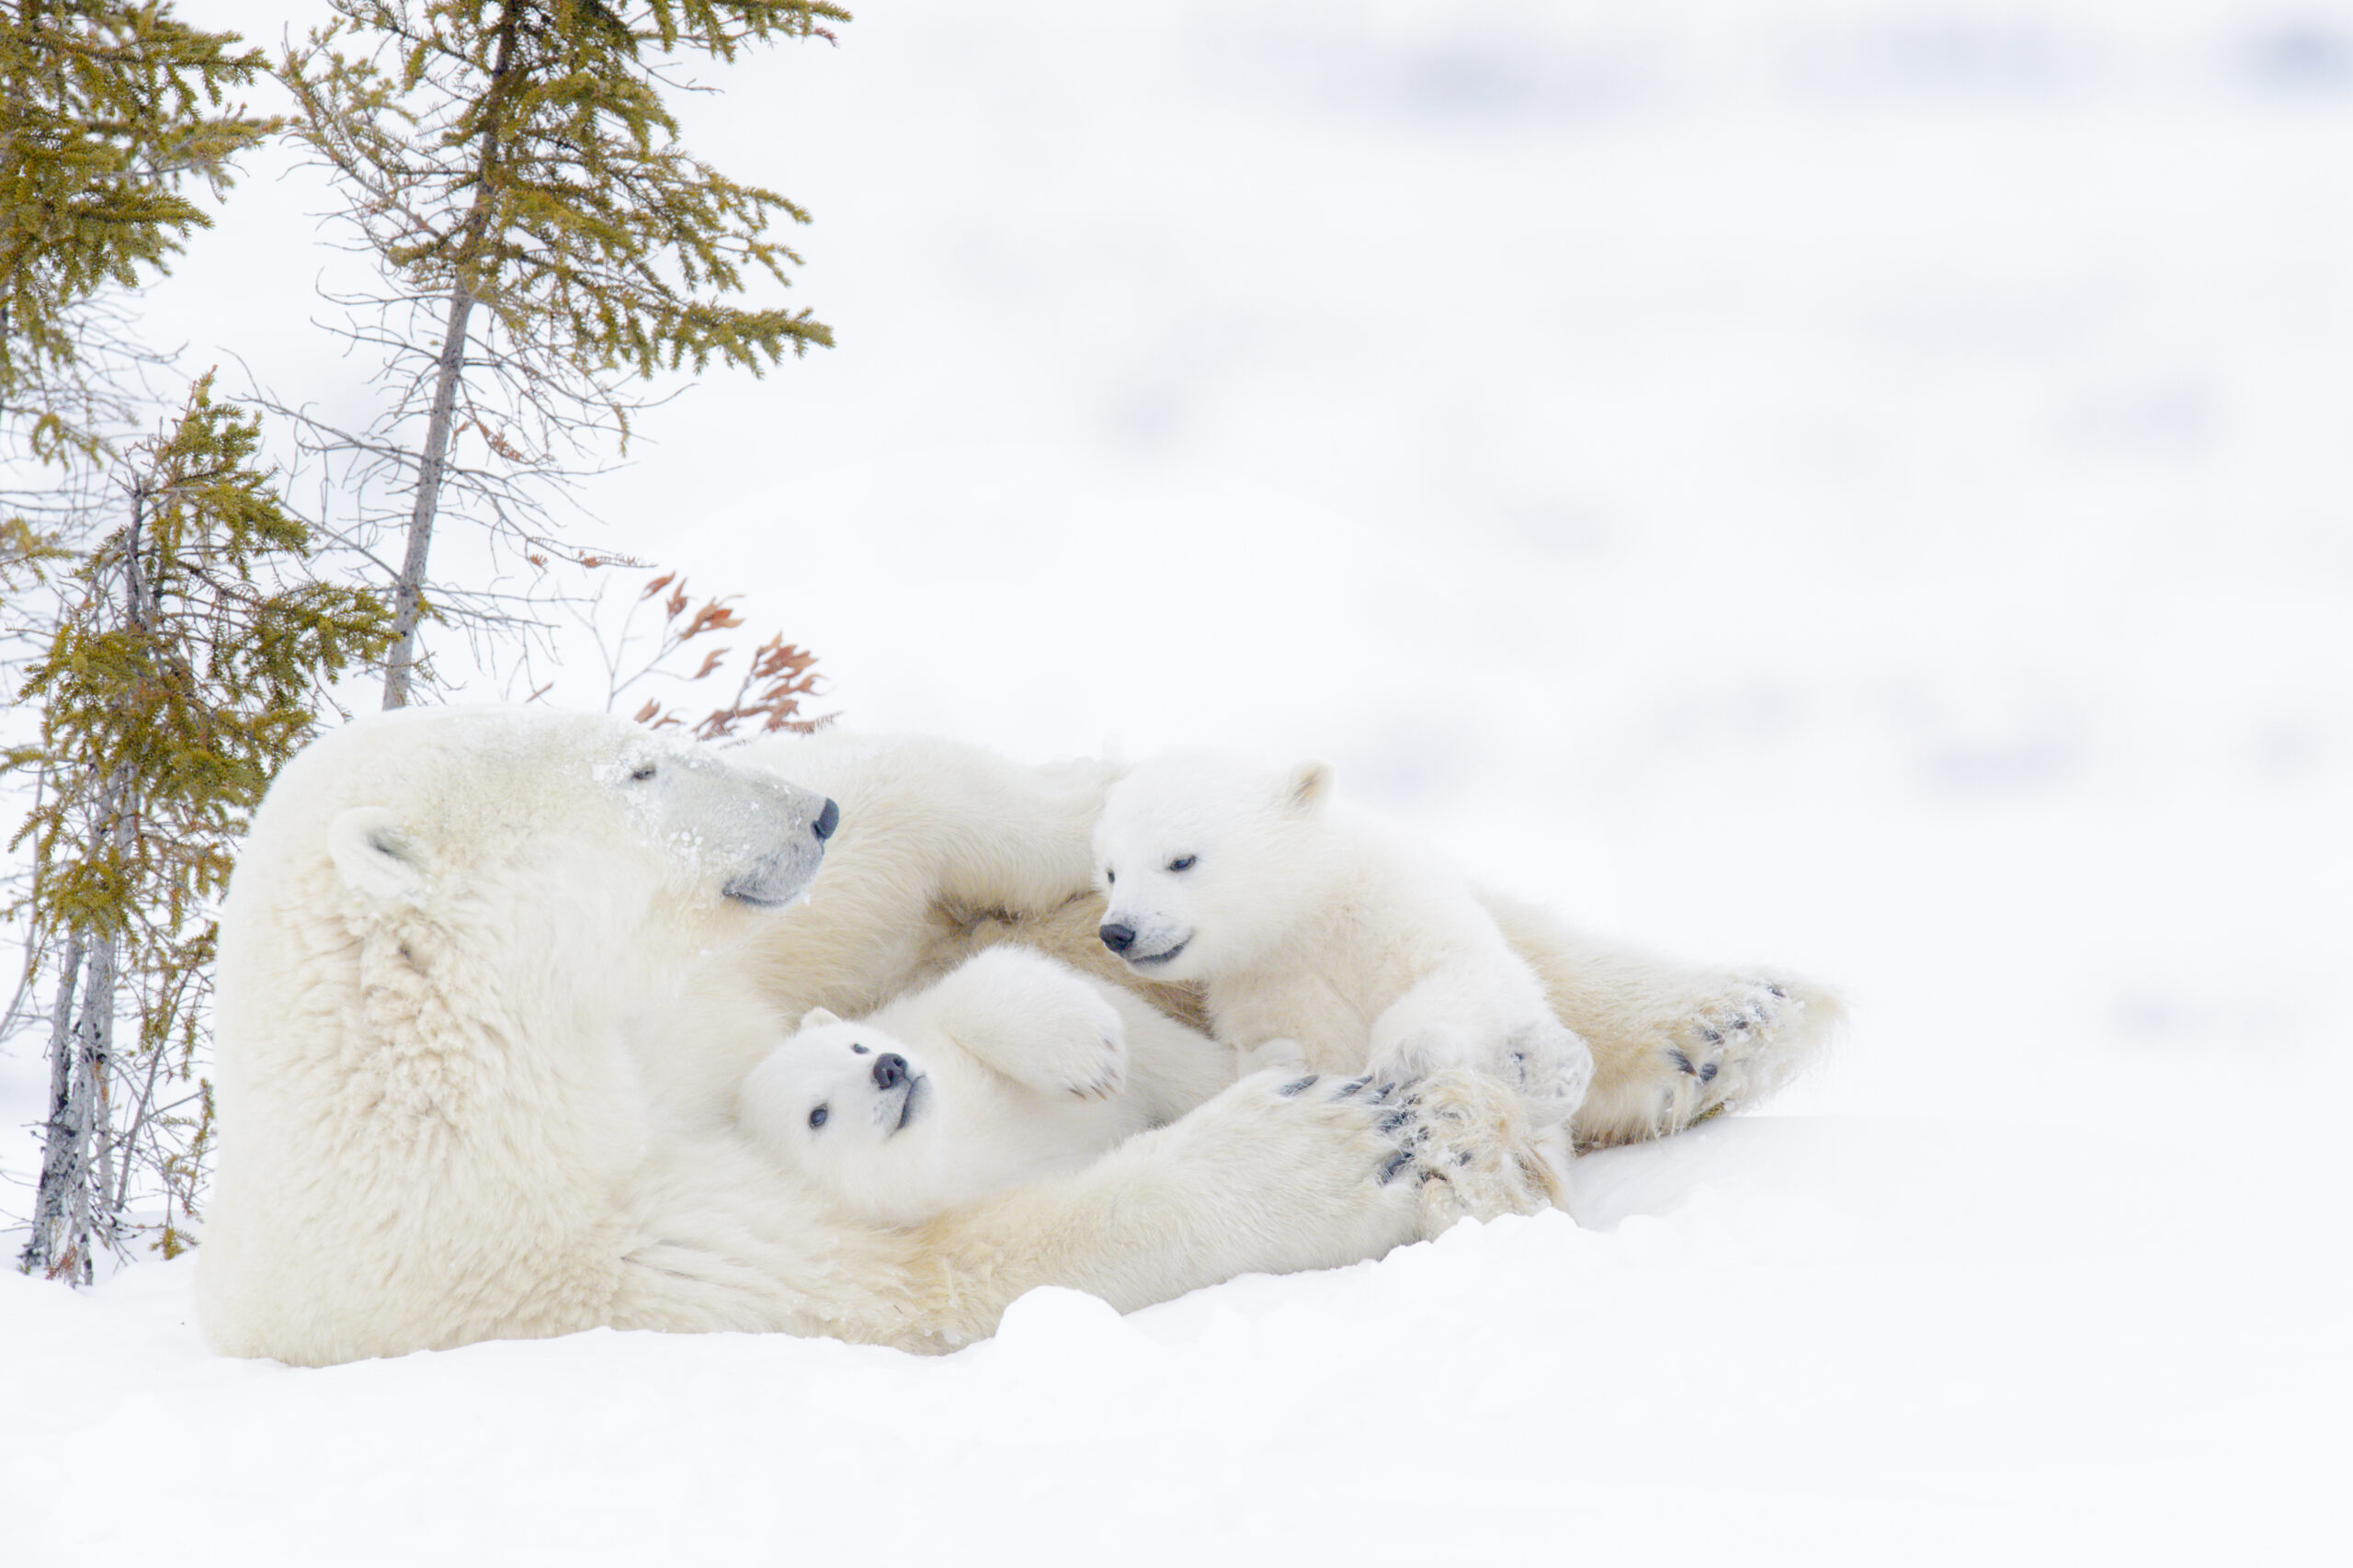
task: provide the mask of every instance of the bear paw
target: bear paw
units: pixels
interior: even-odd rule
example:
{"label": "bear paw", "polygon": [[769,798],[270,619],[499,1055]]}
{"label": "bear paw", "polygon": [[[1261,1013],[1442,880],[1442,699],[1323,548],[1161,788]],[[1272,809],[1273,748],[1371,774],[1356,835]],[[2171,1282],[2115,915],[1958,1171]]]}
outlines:
{"label": "bear paw", "polygon": [[1127,1152],[1159,1148],[1169,1170],[1188,1172],[1186,1207],[1194,1216],[1223,1210],[1225,1224],[1211,1227],[1205,1241],[1241,1248],[1222,1274],[1334,1267],[1381,1253],[1420,1235],[1421,1189],[1415,1156],[1416,1112],[1403,1103],[1403,1089],[1365,1077],[1273,1070],[1247,1077],[1177,1121],[1123,1146]]}
{"label": "bear paw", "polygon": [[1543,1125],[1565,1123],[1583,1101],[1594,1072],[1593,1055],[1583,1039],[1548,1016],[1480,1046],[1452,1030],[1426,1027],[1375,1055],[1370,1068],[1379,1077],[1399,1081],[1420,1079],[1455,1068],[1472,1068],[1518,1089],[1527,1101],[1525,1111]]}
{"label": "bear paw", "polygon": [[1250,1047],[1240,1048],[1237,1051],[1239,1068],[1238,1076],[1246,1077],[1264,1071],[1278,1070],[1302,1072],[1308,1067],[1307,1052],[1298,1040],[1278,1037]]}
{"label": "bear paw", "polygon": [[1125,1024],[1117,1008],[1088,983],[1073,978],[1068,983],[1041,988],[989,1017],[960,1017],[944,1023],[952,1038],[976,1058],[1012,1080],[1048,1094],[1067,1094],[1085,1099],[1108,1099],[1125,1086],[1128,1061]]}
{"label": "bear paw", "polygon": [[1410,1088],[1404,1102],[1414,1117],[1413,1153],[1422,1187],[1422,1234],[1436,1235],[1466,1215],[1483,1220],[1505,1214],[1531,1214],[1563,1202],[1566,1136],[1556,1121],[1540,1126],[1526,1096],[1501,1080],[1484,1074],[1457,1069],[1439,1072]]}
{"label": "bear paw", "polygon": [[1105,1100],[1120,1093],[1125,1085],[1128,1060],[1124,1021],[1107,1002],[1097,1014],[1066,1019],[1036,1039],[1030,1067],[1034,1085],[1086,1099]]}
{"label": "bear paw", "polygon": [[1779,1046],[1804,1006],[1793,984],[1769,976],[1735,976],[1691,1014],[1670,1028],[1661,1047],[1660,1121],[1666,1131],[1688,1126],[1773,1085],[1760,1080],[1782,1061]]}
{"label": "bear paw", "polygon": [[1249,1081],[1267,1085],[1275,1096],[1310,1108],[1318,1119],[1331,1125],[1358,1125],[1373,1159],[1372,1171],[1377,1186],[1413,1185],[1406,1179],[1417,1174],[1417,1149],[1424,1137],[1418,1109],[1393,1082],[1378,1082],[1369,1074],[1347,1078],[1311,1073],[1289,1079],[1283,1072],[1273,1072]]}

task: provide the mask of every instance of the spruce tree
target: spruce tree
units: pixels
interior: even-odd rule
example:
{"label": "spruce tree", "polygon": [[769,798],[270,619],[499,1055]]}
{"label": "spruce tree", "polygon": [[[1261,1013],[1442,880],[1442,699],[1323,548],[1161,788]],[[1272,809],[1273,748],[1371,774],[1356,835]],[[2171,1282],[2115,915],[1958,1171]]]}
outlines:
{"label": "spruce tree", "polygon": [[[401,533],[397,562],[384,551],[397,641],[385,665],[384,707],[404,706],[416,692],[419,623],[455,597],[428,597],[434,530],[452,502],[540,565],[551,550],[529,481],[562,476],[561,447],[603,433],[626,440],[633,381],[665,369],[701,371],[713,362],[759,371],[832,336],[809,312],[737,301],[763,279],[781,285],[798,257],[767,232],[775,216],[805,222],[808,215],[775,191],[736,182],[686,153],[665,97],[683,56],[731,61],[749,43],[820,34],[847,13],[822,0],[333,0],[339,19],[289,53],[280,73],[299,101],[297,131],[344,185],[360,235],[388,280],[374,321],[353,333],[389,352],[395,395],[388,413],[363,433],[313,426],[314,449],[356,462],[363,483],[391,482],[406,505],[381,518]],[[458,461],[455,442],[471,429],[485,452],[475,469]]]}
{"label": "spruce tree", "polygon": [[[51,970],[51,1086],[42,1165],[23,1268],[86,1283],[100,1250],[125,1247],[128,1210],[141,1199],[164,1203],[159,1244],[175,1252],[199,1190],[210,1129],[210,1091],[201,1081],[214,932],[209,908],[224,887],[244,824],[277,769],[313,732],[326,681],[377,659],[391,642],[391,612],[371,591],[309,580],[310,531],[278,502],[276,474],[256,465],[262,433],[250,414],[212,398],[208,372],[171,426],[128,456],[124,521],[82,559],[54,637],[28,670],[22,695],[43,707],[39,742],[6,755],[7,767],[38,772],[40,797],[11,847],[30,843],[33,871],[27,905],[38,963]],[[129,1040],[115,1039],[118,1019],[134,1026]]]}
{"label": "spruce tree", "polygon": [[179,21],[165,0],[0,0],[0,413],[6,460],[99,456],[108,432],[131,413],[116,372],[147,359],[103,298],[163,272],[191,232],[211,222],[185,187],[192,177],[218,190],[228,182],[230,157],[269,133],[276,124],[224,104],[224,95],[267,71],[266,58],[228,33],[205,32]]}

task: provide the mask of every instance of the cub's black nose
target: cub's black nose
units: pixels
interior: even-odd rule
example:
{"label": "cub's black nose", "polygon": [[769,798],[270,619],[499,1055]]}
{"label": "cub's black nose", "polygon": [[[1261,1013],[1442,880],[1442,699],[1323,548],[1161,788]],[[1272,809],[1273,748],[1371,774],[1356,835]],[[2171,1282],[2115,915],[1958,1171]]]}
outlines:
{"label": "cub's black nose", "polygon": [[814,836],[822,841],[830,838],[837,827],[840,814],[837,803],[829,797],[812,825]]}
{"label": "cub's black nose", "polygon": [[1098,937],[1108,949],[1116,953],[1124,953],[1132,944],[1136,934],[1132,928],[1123,924],[1107,923],[1098,927]]}
{"label": "cub's black nose", "polygon": [[882,1054],[876,1061],[871,1070],[872,1081],[878,1089],[889,1090],[905,1082],[909,1075],[907,1060],[903,1056],[894,1052]]}

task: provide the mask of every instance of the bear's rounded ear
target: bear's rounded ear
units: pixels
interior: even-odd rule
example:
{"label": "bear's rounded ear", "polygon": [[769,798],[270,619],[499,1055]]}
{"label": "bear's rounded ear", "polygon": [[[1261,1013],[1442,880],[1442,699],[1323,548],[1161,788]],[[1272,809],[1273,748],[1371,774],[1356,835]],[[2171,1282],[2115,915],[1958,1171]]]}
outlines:
{"label": "bear's rounded ear", "polygon": [[799,1028],[804,1030],[841,1022],[839,1017],[828,1009],[821,1006],[813,1008],[804,1014],[800,1022]]}
{"label": "bear's rounded ear", "polygon": [[328,847],[332,858],[346,884],[365,896],[390,903],[422,903],[427,884],[417,860],[416,846],[401,829],[397,816],[385,807],[356,807],[340,813],[328,828]]}
{"label": "bear's rounded ear", "polygon": [[1311,813],[1319,808],[1328,794],[1333,780],[1333,769],[1330,764],[1320,760],[1310,760],[1298,765],[1287,778],[1283,791],[1283,802],[1290,810],[1302,814]]}

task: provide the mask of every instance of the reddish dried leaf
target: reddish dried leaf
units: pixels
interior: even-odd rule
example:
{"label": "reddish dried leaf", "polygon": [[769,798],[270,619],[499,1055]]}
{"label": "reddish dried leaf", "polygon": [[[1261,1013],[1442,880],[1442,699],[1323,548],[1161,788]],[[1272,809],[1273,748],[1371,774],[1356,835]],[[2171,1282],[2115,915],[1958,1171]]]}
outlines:
{"label": "reddish dried leaf", "polygon": [[698,612],[681,637],[690,638],[709,631],[724,630],[739,627],[743,622],[722,600],[715,598],[706,603]]}

